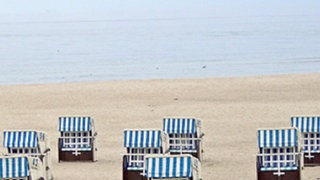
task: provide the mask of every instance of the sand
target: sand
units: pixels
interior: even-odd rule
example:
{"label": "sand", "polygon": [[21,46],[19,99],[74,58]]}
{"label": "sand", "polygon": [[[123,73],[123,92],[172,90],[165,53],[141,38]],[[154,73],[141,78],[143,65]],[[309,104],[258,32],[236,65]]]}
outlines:
{"label": "sand", "polygon": [[[319,115],[320,99],[320,74],[310,74],[306,75],[290,75],[226,78],[161,80],[120,81],[85,83],[52,84],[36,85],[20,85],[0,86],[0,130],[25,129],[43,130],[47,132],[51,141],[54,179],[62,180],[67,179],[71,180],[88,179],[122,179],[122,156],[124,152],[123,143],[123,130],[127,128],[161,128],[163,116],[186,116],[197,117],[203,121],[203,125],[205,148],[204,160],[202,164],[202,175],[204,180],[219,179],[225,180],[236,179],[252,180],[256,178],[255,156],[257,151],[256,129],[267,127],[285,127],[290,126],[290,115]],[[91,115],[95,120],[98,133],[97,142],[98,152],[98,162],[57,163],[58,117],[64,115]],[[302,176],[306,179],[318,179],[320,167],[304,168]]]}

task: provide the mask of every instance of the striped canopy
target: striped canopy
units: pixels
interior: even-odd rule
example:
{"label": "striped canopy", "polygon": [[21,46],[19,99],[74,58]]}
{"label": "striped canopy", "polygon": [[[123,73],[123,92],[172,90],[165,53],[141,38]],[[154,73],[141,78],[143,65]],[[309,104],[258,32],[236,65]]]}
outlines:
{"label": "striped canopy", "polygon": [[4,131],[3,142],[3,146],[7,148],[34,148],[38,146],[38,142],[37,133],[36,131]]}
{"label": "striped canopy", "polygon": [[19,178],[28,177],[29,175],[28,158],[26,157],[16,157],[6,156],[4,157],[0,157],[0,177],[1,179],[14,178]]}
{"label": "striped canopy", "polygon": [[189,156],[166,156],[162,157],[156,156],[158,157],[146,157],[146,164],[145,169],[146,177],[149,178],[187,178],[192,177],[192,164],[191,157]]}
{"label": "striped canopy", "polygon": [[320,117],[291,117],[291,123],[292,127],[297,127],[300,131],[304,133],[309,132],[320,132]]}
{"label": "striped canopy", "polygon": [[76,132],[91,131],[91,118],[89,117],[59,117],[59,125],[58,130],[61,132]]}
{"label": "striped canopy", "polygon": [[298,146],[298,130],[295,128],[292,128],[288,129],[270,129],[258,130],[258,147],[261,148],[281,147],[294,147]]}
{"label": "striped canopy", "polygon": [[159,130],[125,130],[124,133],[124,147],[129,148],[152,148],[150,147],[156,148],[161,147],[161,131]]}
{"label": "striped canopy", "polygon": [[192,134],[196,133],[196,126],[197,120],[193,118],[164,118],[163,121],[163,130],[169,134]]}

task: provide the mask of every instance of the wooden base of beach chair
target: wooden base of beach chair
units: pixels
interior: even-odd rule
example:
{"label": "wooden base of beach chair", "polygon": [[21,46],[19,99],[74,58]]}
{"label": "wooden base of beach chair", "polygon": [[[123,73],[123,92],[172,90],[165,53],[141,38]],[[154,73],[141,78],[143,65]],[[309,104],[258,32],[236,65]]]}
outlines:
{"label": "wooden base of beach chair", "polygon": [[123,163],[122,168],[123,176],[123,180],[146,180],[148,179],[140,174],[144,171],[140,170],[127,170],[126,165],[127,157],[125,156],[123,156]]}
{"label": "wooden base of beach chair", "polygon": [[257,174],[257,180],[301,180],[301,175],[300,170],[297,170],[293,171],[282,171],[286,174],[280,176],[273,174],[275,173],[278,171],[258,171]]}
{"label": "wooden base of beach chair", "polygon": [[[313,156],[313,158],[304,157],[304,165],[307,166],[319,166],[320,164],[320,154],[318,153],[311,153],[311,156]],[[304,154],[305,156],[308,154]]]}
{"label": "wooden base of beach chair", "polygon": [[81,151],[77,152],[80,154],[76,155],[75,156],[75,152],[71,151],[63,151],[59,150],[59,162],[62,161],[94,161],[93,152],[94,151]]}
{"label": "wooden base of beach chair", "polygon": [[[202,156],[200,151],[199,151],[195,153],[182,153],[183,154],[189,154],[196,158],[200,161],[202,160]],[[177,155],[182,154],[178,152],[170,152],[171,155]]]}

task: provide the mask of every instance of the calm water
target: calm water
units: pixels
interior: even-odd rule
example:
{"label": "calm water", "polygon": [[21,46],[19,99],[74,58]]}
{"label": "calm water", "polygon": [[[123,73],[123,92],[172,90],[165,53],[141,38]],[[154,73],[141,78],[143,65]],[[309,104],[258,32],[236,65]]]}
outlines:
{"label": "calm water", "polygon": [[198,18],[118,20],[68,21],[12,21],[8,22],[1,20],[0,25],[0,84],[19,84],[65,82],[94,81],[133,79],[190,78],[199,77],[245,76],[273,74],[301,73],[320,72],[320,17],[312,16],[270,16],[268,17],[232,17]]}

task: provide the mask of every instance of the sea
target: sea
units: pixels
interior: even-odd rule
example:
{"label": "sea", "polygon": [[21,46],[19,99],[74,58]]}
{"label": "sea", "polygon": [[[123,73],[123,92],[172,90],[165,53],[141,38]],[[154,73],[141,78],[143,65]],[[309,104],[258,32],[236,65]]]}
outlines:
{"label": "sea", "polygon": [[82,82],[121,80],[162,79],[185,78],[231,77],[306,73],[315,73],[320,72],[320,29],[319,16],[305,15],[289,15],[285,16],[254,16],[232,17],[199,17],[177,18],[106,19],[38,20],[10,20],[1,19],[0,24],[0,85]]}

